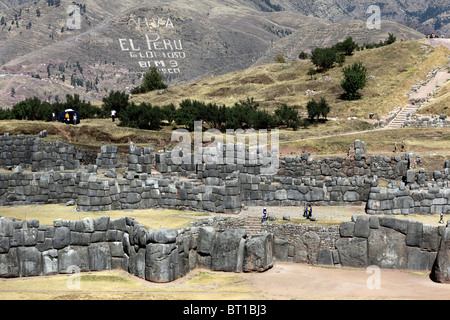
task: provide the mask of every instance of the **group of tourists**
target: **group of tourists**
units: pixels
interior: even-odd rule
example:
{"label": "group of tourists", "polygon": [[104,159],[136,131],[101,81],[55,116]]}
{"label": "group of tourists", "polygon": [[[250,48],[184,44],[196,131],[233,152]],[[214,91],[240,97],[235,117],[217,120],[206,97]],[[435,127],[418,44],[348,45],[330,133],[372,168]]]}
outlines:
{"label": "group of tourists", "polygon": [[[312,217],[312,205],[309,203],[307,203],[304,210],[303,215],[304,218],[309,219]],[[262,223],[268,220],[268,214],[266,206],[265,208],[264,206],[263,210],[261,222]]]}

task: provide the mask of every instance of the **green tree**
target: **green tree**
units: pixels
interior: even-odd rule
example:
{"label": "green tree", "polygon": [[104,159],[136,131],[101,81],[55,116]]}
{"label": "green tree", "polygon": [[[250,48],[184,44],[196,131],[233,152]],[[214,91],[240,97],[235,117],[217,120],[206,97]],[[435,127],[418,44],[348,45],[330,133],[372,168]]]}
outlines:
{"label": "green tree", "polygon": [[93,118],[97,117],[102,114],[102,110],[99,108],[94,106],[89,102],[84,101],[86,100],[81,100],[79,94],[74,94],[73,96],[69,94],[66,94],[66,101],[63,105],[65,110],[66,109],[70,109],[68,108],[78,111],[80,114],[80,118],[83,119],[89,118]]}
{"label": "green tree", "polygon": [[310,80],[314,79],[313,78],[313,74],[314,76],[317,72],[315,68],[309,68],[307,74],[308,75],[310,76]]}
{"label": "green tree", "polygon": [[300,58],[298,59],[304,60],[308,58],[308,54],[303,51],[301,51],[298,57]]}
{"label": "green tree", "polygon": [[159,130],[161,122],[164,118],[164,114],[159,106],[153,106],[144,102],[139,107],[140,112],[141,114],[138,118],[138,127],[141,129],[155,130]]}
{"label": "green tree", "polygon": [[282,125],[286,125],[287,128],[291,128],[296,131],[300,123],[300,119],[298,114],[298,110],[293,106],[289,106],[285,104],[284,104],[280,106],[275,110],[275,114],[278,119],[278,124]]}
{"label": "green tree", "polygon": [[176,109],[174,105],[174,104],[170,103],[172,104],[165,105],[162,107],[162,111],[164,118],[162,119],[167,120],[167,121],[169,125],[174,121],[176,113]]}
{"label": "green tree", "polygon": [[13,106],[12,111],[15,119],[16,119],[23,120],[21,119],[30,120],[38,120],[37,114],[37,110],[38,110],[41,104],[41,102],[38,97],[34,96],[33,98],[28,98],[24,100]]}
{"label": "green tree", "polygon": [[318,121],[321,115],[325,120],[327,116],[330,111],[330,107],[325,98],[323,96],[318,103],[315,99],[310,100],[307,104],[308,119],[309,118],[311,122],[312,120],[313,122],[316,117]]}
{"label": "green tree", "polygon": [[167,85],[163,82],[162,77],[157,68],[155,67],[150,67],[150,71],[146,73],[143,77],[142,83],[141,86],[133,88],[131,92],[132,93],[134,94],[143,93],[149,92],[155,90],[166,89]]}
{"label": "green tree", "polygon": [[175,120],[177,125],[186,126],[192,132],[194,128],[194,121],[200,120],[200,114],[199,110],[204,107],[202,102],[194,100],[194,101],[188,99],[184,99],[180,104],[175,116]]}
{"label": "green tree", "polygon": [[394,34],[388,33],[388,37],[385,41],[385,45],[389,45],[395,42],[396,40],[396,36],[395,38]]}
{"label": "green tree", "polygon": [[353,40],[352,37],[347,37],[343,42],[339,42],[333,47],[339,52],[341,52],[348,56],[352,55],[355,50],[358,46]]}
{"label": "green tree", "polygon": [[102,99],[102,108],[105,112],[108,117],[110,113],[113,110],[115,110],[120,118],[121,110],[124,110],[128,105],[129,95],[122,91],[117,91],[111,90],[108,96],[107,96]]}
{"label": "green tree", "polygon": [[342,81],[341,80],[341,85],[345,92],[342,96],[343,99],[348,100],[356,100],[361,98],[361,94],[357,91],[362,89],[366,86],[367,74],[367,68],[363,66],[361,62],[357,61],[351,65],[344,67],[343,70],[344,77]]}
{"label": "green tree", "polygon": [[336,50],[333,48],[316,48],[312,51],[311,56],[311,60],[313,64],[323,72],[333,67],[334,64],[336,60]]}

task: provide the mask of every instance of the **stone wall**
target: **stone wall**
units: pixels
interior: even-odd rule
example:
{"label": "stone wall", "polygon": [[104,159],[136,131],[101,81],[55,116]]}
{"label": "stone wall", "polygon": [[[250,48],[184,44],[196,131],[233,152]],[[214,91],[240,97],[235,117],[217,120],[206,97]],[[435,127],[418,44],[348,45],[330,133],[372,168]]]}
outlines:
{"label": "stone wall", "polygon": [[[138,147],[130,143],[127,166],[123,176],[119,178],[115,168],[126,165],[117,162],[117,146],[102,146],[95,165],[90,164],[87,169],[80,166],[81,154],[74,148],[61,142],[51,143],[42,143],[39,138],[28,138],[24,136],[10,137],[6,134],[1,137],[1,158],[10,157],[11,169],[15,164],[14,173],[0,176],[0,204],[59,203],[75,200],[80,211],[105,211],[115,209],[142,209],[154,207],[187,209],[202,211],[236,213],[240,211],[242,206],[303,206],[307,201],[319,205],[351,205],[367,203],[367,212],[372,214],[381,213],[405,214],[416,213],[438,213],[449,210],[448,189],[450,182],[450,161],[446,162],[443,170],[430,172],[412,169],[412,164],[420,164],[412,153],[390,157],[366,157],[366,144],[358,139],[350,146],[347,157],[312,159],[308,153],[293,157],[289,156],[282,159],[276,174],[263,174],[268,165],[264,157],[274,154],[261,150],[252,155],[240,145],[234,145],[234,163],[220,164],[210,160],[220,154],[227,157],[225,146],[217,148],[204,148],[206,163],[196,164],[177,163],[170,152],[153,155],[152,147]],[[378,188],[378,182],[381,178],[390,181],[387,189]],[[22,170],[21,165],[44,173],[32,175]],[[154,162],[159,174],[151,174]],[[71,176],[63,170],[79,170]],[[187,154],[185,158],[193,160],[194,154]],[[98,172],[98,167],[109,172]]]}
{"label": "stone wall", "polygon": [[11,168],[15,166],[30,168],[34,171],[75,170],[80,168],[81,154],[77,152],[74,147],[59,141],[55,143],[42,143],[40,139],[46,135],[41,133],[39,137],[34,137],[22,135],[10,136],[8,132],[0,136],[0,167],[7,168]]}
{"label": "stone wall", "polygon": [[36,172],[41,171],[51,171],[74,170],[79,170],[80,168],[81,153],[77,153],[75,147],[63,143],[58,141],[55,143],[39,143],[39,150],[32,153],[31,160],[31,165],[32,171]]}
{"label": "stone wall", "polygon": [[68,201],[77,199],[79,191],[78,187],[81,175],[81,172],[55,172],[27,173],[0,174],[0,205],[35,204],[58,203],[64,203]]}
{"label": "stone wall", "polygon": [[414,114],[410,115],[408,113],[405,121],[404,124],[405,127],[450,127],[450,120],[447,119],[447,115],[444,114],[440,115],[428,115]]}
{"label": "stone wall", "polygon": [[39,151],[39,143],[40,139],[38,138],[23,135],[11,136],[7,133],[4,133],[0,138],[0,167],[10,167],[20,165],[31,165],[31,161],[32,153]]}
{"label": "stone wall", "polygon": [[444,188],[430,187],[426,189],[418,190],[412,190],[408,189],[402,184],[399,186],[395,186],[388,188],[372,187],[370,192],[368,201],[366,205],[366,212],[370,214],[401,214],[405,215],[410,214],[440,214],[441,212],[450,213],[450,188]]}
{"label": "stone wall", "polygon": [[118,158],[117,154],[118,150],[117,146],[103,145],[100,149],[100,153],[97,154],[96,162],[96,166],[99,168],[104,169],[113,169],[117,167],[118,167]]}
{"label": "stone wall", "polygon": [[[264,234],[273,234],[273,257],[275,261],[281,261],[343,267],[357,267],[362,268],[373,266],[381,268],[431,271],[430,277],[435,281],[450,283],[450,262],[449,258],[450,238],[450,229],[449,224],[437,226],[432,226],[416,221],[388,216],[364,215],[353,215],[351,221],[343,222],[338,226],[328,226],[308,224],[281,224],[266,222],[261,226]],[[231,228],[239,228],[245,223],[245,219],[239,218],[215,218],[193,222],[194,226],[224,231]]]}
{"label": "stone wall", "polygon": [[108,215],[94,219],[90,218],[76,221],[55,220],[52,226],[40,225],[37,220],[22,221],[0,217],[0,277],[20,277],[71,273],[75,271],[92,271],[116,269],[122,269],[141,278],[154,282],[169,282],[185,275],[198,266],[219,271],[241,272],[264,271],[272,267],[272,235],[267,233],[249,236],[241,229],[230,229],[220,232],[211,227],[195,227],[178,230],[162,229],[155,231],[146,228],[132,218],[127,217],[111,220]]}
{"label": "stone wall", "polygon": [[354,267],[364,267],[375,265],[381,268],[407,269],[410,270],[432,270],[440,244],[441,238],[447,228],[445,225],[439,226],[424,225],[420,222],[386,216],[381,217],[375,216],[355,216],[352,221],[340,223],[340,239],[336,241],[336,249],[338,254],[332,255],[339,257],[338,261],[333,261],[338,263],[343,266]]}

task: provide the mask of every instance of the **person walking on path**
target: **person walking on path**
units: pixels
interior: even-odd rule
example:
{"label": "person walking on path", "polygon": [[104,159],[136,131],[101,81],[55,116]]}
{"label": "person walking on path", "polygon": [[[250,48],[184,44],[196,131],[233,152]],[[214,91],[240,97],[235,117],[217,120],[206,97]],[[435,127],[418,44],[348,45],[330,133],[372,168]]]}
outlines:
{"label": "person walking on path", "polygon": [[440,218],[439,223],[444,223],[444,218],[443,220],[444,214],[443,210],[440,215]]}

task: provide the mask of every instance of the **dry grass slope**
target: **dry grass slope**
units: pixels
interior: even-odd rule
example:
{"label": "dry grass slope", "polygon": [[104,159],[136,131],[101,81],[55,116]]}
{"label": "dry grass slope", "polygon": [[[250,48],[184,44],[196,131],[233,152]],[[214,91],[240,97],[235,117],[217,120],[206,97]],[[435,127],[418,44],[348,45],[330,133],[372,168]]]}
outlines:
{"label": "dry grass slope", "polygon": [[[222,104],[231,105],[240,100],[252,97],[267,109],[272,110],[277,106],[284,103],[297,106],[304,112],[306,104],[311,98],[325,97],[332,107],[329,117],[345,118],[352,116],[367,118],[370,113],[375,113],[380,117],[386,115],[397,106],[403,106],[407,104],[407,94],[412,86],[421,80],[426,78],[427,73],[435,66],[442,66],[449,62],[447,58],[450,52],[446,47],[431,48],[427,47],[419,40],[398,42],[389,46],[357,52],[352,56],[347,58],[344,66],[359,60],[367,67],[369,75],[374,75],[375,79],[369,80],[365,89],[362,90],[363,98],[357,101],[343,101],[339,97],[343,91],[339,84],[342,78],[342,67],[336,67],[322,74],[318,74],[312,79],[307,74],[308,69],[314,66],[310,61],[297,61],[286,63],[272,63],[226,74],[221,76],[205,78],[197,81],[178,86],[170,87],[162,95],[155,92],[133,96],[132,100],[137,103],[148,102],[159,105],[170,103],[177,104],[187,98]],[[314,90],[316,94],[307,96],[305,90]]]}

